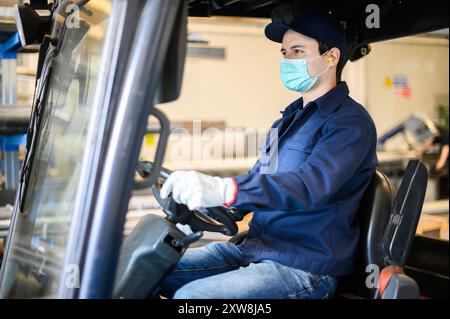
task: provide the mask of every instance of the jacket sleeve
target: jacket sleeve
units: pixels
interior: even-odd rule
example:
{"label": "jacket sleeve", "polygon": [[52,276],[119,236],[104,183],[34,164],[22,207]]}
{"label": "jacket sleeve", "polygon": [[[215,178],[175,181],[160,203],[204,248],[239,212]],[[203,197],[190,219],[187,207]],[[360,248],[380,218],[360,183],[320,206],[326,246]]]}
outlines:
{"label": "jacket sleeve", "polygon": [[271,174],[264,174],[254,171],[235,177],[238,189],[235,200],[232,204],[235,208],[247,210],[278,210],[291,211],[301,209],[311,209],[325,202],[353,177],[370,152],[376,152],[376,131],[372,122],[367,118],[360,116],[348,116],[330,120],[324,127],[322,137],[316,145],[308,159],[295,170],[287,172],[278,172]]}

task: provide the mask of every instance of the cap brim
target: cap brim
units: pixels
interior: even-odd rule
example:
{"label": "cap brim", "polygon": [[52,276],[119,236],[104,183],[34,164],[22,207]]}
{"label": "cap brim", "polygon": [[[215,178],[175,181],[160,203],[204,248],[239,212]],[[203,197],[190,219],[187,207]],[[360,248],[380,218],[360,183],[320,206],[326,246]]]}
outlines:
{"label": "cap brim", "polygon": [[268,39],[275,42],[282,43],[284,35],[290,28],[286,25],[282,23],[277,22],[273,22],[269,24],[268,24],[265,29],[265,34]]}

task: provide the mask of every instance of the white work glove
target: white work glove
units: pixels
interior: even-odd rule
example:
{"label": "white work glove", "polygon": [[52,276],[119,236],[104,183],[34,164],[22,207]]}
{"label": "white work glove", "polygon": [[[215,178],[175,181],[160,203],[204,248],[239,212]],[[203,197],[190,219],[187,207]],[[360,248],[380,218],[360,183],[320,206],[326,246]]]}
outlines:
{"label": "white work glove", "polygon": [[207,175],[194,171],[174,171],[167,179],[164,183],[161,189],[160,194],[163,199],[167,198],[171,192],[175,202],[186,205],[191,210],[202,208],[215,207],[223,205],[229,205],[235,198],[237,190],[237,185],[234,179],[230,178],[223,178]]}

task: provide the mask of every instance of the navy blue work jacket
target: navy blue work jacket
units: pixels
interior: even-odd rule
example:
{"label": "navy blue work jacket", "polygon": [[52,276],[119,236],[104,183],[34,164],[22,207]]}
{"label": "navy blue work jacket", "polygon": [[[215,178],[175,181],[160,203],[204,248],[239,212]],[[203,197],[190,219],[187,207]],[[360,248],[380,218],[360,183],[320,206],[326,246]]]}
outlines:
{"label": "navy blue work jacket", "polygon": [[[272,127],[278,130],[277,140],[278,144],[277,152],[273,152],[271,159],[277,160],[276,170],[267,172],[262,169],[265,163],[260,159],[248,173],[235,177],[238,188],[237,194],[232,206],[243,210],[254,212],[247,238],[243,244],[244,258],[245,263],[273,260],[282,264],[316,274],[342,275],[352,272],[354,268],[356,251],[359,238],[359,229],[355,218],[362,196],[374,174],[377,163],[376,149],[377,137],[375,125],[365,108],[349,97],[349,91],[345,82],[341,82],[333,89],[321,97],[303,107],[302,97],[295,101],[282,112],[282,118],[276,121]],[[268,141],[264,150],[270,154],[271,145]]]}

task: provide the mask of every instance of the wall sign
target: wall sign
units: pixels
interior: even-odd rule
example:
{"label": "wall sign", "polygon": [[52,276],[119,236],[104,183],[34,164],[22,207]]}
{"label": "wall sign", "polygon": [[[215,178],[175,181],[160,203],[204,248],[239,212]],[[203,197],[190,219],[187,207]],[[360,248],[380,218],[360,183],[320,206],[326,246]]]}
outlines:
{"label": "wall sign", "polygon": [[392,74],[394,75],[389,75],[385,77],[384,84],[385,89],[393,90],[394,94],[399,97],[404,99],[408,99],[411,98],[412,94],[412,90],[409,83],[409,78],[407,75],[401,74]]}

